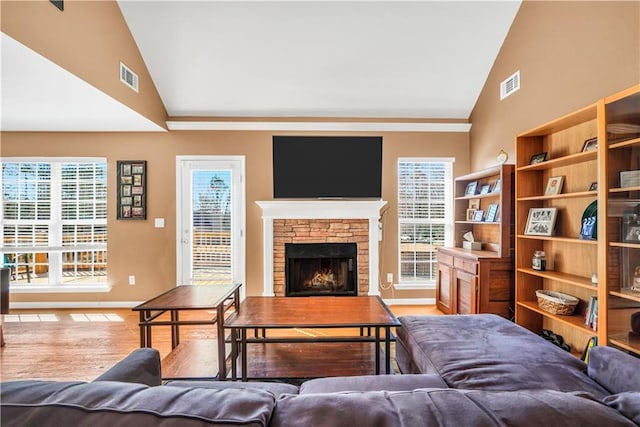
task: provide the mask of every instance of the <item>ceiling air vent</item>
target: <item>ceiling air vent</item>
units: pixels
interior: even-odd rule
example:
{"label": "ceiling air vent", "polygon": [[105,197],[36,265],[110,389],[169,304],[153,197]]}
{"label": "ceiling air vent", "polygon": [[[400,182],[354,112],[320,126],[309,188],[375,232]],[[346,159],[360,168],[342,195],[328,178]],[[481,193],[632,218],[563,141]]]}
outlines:
{"label": "ceiling air vent", "polygon": [[520,72],[519,70],[509,77],[500,84],[500,98],[501,100],[512,94],[520,89]]}
{"label": "ceiling air vent", "polygon": [[136,74],[124,64],[120,61],[120,81],[122,82],[136,92],[138,92],[138,75]]}

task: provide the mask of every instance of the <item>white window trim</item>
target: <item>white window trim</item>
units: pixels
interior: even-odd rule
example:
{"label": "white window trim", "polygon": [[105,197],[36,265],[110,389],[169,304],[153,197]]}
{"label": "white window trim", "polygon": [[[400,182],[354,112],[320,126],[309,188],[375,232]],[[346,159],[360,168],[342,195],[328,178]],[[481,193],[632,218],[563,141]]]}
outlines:
{"label": "white window trim", "polygon": [[[453,165],[455,162],[455,157],[398,157],[395,170],[399,171],[398,167],[400,163],[411,162],[432,162],[451,163],[451,171],[452,175],[449,180],[445,183],[445,191],[450,196],[445,198],[445,212],[453,212]],[[436,289],[436,280],[420,282],[404,282],[400,281],[401,276],[400,272],[401,268],[400,225],[399,213],[396,219],[398,222],[397,259],[398,283],[394,283],[393,287],[398,290],[432,290]],[[449,218],[445,218],[445,240],[444,247],[453,245],[453,213]],[[397,193],[399,196],[399,176],[397,173]]]}
{"label": "white window trim", "polygon": [[[81,285],[70,285],[62,283],[56,283],[45,285],[28,285],[30,286],[10,284],[10,292],[17,294],[36,294],[59,293],[109,293],[112,289],[112,285],[98,282],[93,283],[88,282]],[[38,157],[34,156],[22,157],[4,157],[0,156],[0,164],[7,162],[10,163],[23,163],[27,162],[42,163],[93,163],[104,162],[108,164],[107,158],[103,157]],[[14,248],[24,251],[37,251],[42,249],[42,247],[21,247]],[[54,247],[50,246],[48,252],[68,249],[68,247]],[[60,184],[52,179],[52,190]],[[4,220],[3,216],[4,212],[0,208],[0,220]],[[0,173],[0,188],[2,188],[2,173]],[[106,250],[107,244],[98,245]],[[54,213],[52,205],[52,214],[57,215],[60,213]],[[96,249],[95,245],[90,249]],[[109,221],[106,218],[105,224]],[[79,247],[80,250],[85,247]]]}

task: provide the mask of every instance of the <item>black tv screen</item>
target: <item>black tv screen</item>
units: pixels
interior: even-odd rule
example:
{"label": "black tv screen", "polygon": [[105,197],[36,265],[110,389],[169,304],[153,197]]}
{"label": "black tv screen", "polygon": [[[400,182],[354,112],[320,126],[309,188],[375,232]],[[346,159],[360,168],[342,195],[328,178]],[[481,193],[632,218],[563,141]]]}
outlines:
{"label": "black tv screen", "polygon": [[349,136],[273,136],[273,150],[274,198],[381,198],[382,162],[382,137],[376,136],[355,137]]}

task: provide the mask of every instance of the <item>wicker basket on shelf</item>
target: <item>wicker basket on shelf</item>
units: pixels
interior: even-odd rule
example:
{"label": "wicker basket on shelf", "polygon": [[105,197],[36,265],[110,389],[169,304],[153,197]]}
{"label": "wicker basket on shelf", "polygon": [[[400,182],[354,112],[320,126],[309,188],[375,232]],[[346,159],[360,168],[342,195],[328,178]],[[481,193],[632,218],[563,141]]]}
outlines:
{"label": "wicker basket on shelf", "polygon": [[536,292],[537,300],[539,308],[552,314],[561,315],[572,315],[579,302],[579,299],[573,296],[554,291],[544,290],[537,290]]}

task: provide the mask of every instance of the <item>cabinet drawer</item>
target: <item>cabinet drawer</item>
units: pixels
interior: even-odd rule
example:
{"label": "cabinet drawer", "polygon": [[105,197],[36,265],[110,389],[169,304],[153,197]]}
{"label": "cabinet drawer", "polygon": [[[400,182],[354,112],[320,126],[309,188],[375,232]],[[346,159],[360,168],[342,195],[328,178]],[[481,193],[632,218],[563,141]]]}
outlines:
{"label": "cabinet drawer", "polygon": [[451,255],[440,253],[437,254],[437,259],[438,263],[440,263],[453,266],[454,264],[454,257]]}
{"label": "cabinet drawer", "polygon": [[476,262],[461,258],[455,258],[454,261],[454,267],[474,275],[478,274],[477,273],[477,269],[478,263]]}

